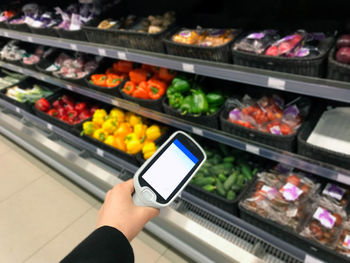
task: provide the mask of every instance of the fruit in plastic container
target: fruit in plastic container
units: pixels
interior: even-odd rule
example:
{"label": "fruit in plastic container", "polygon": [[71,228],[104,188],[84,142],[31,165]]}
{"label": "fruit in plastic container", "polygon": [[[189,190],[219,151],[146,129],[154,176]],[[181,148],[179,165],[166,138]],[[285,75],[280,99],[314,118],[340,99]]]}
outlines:
{"label": "fruit in plastic container", "polygon": [[336,45],[337,48],[348,47],[350,47],[350,34],[345,34],[347,35],[343,35],[337,40]]}
{"label": "fruit in plastic container", "polygon": [[343,63],[350,64],[350,47],[343,47],[339,49],[336,54],[336,60],[339,62]]}

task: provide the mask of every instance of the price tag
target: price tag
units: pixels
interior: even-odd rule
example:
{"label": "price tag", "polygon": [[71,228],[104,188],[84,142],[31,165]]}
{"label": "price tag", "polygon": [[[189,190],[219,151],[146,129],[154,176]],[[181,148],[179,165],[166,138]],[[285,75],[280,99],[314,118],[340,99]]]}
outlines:
{"label": "price tag", "polygon": [[70,44],[71,49],[77,51],[78,49],[76,44]]}
{"label": "price tag", "polygon": [[284,80],[279,79],[271,77],[269,77],[268,80],[267,86],[273,88],[281,90],[285,90],[285,84],[286,84]]}
{"label": "price tag", "polygon": [[260,153],[260,149],[257,147],[253,145],[247,144],[246,145],[246,151],[254,154],[259,155]]}
{"label": "price tag", "polygon": [[40,80],[45,81],[46,81],[45,76],[41,75],[38,76]]}
{"label": "price tag", "polygon": [[194,65],[193,64],[183,63],[182,62],[182,67],[183,71],[193,73],[195,73]]}
{"label": "price tag", "polygon": [[195,127],[192,127],[192,131],[193,133],[198,135],[203,136],[203,130],[199,128]]}
{"label": "price tag", "polygon": [[104,155],[104,151],[98,148],[96,150],[97,155],[101,156],[102,158]]}
{"label": "price tag", "polygon": [[52,124],[48,123],[47,125],[47,129],[52,131],[53,127]]}
{"label": "price tag", "polygon": [[115,106],[119,107],[120,105],[119,101],[115,100],[117,99],[112,99],[112,104]]}
{"label": "price tag", "polygon": [[340,173],[338,173],[337,176],[337,181],[345,184],[350,185],[350,176],[345,175]]}
{"label": "price tag", "polygon": [[69,85],[66,85],[66,87],[67,89],[72,91],[73,90],[73,86]]}
{"label": "price tag", "polygon": [[10,37],[9,36],[7,32],[4,32],[4,36],[6,37]]}
{"label": "price tag", "polygon": [[117,53],[117,57],[122,60],[127,60],[127,57],[125,52],[118,51]]}
{"label": "price tag", "polygon": [[21,111],[19,107],[16,107],[15,109],[17,113],[20,113]]}
{"label": "price tag", "polygon": [[27,37],[28,42],[32,42],[31,43],[33,42],[33,38],[31,37]]}
{"label": "price tag", "polygon": [[314,257],[307,254],[305,256],[304,263],[324,263],[324,261],[318,260],[320,259],[314,258]]}
{"label": "price tag", "polygon": [[100,56],[106,56],[106,50],[101,48],[98,48],[98,52]]}
{"label": "price tag", "polygon": [[18,68],[17,72],[18,71],[20,73],[24,73],[23,69],[22,68]]}

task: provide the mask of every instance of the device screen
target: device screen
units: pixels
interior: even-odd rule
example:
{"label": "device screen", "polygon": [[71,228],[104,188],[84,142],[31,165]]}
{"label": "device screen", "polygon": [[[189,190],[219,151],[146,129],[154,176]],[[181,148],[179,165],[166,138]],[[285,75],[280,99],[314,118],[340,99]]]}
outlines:
{"label": "device screen", "polygon": [[182,143],[176,138],[165,150],[155,162],[149,168],[142,176],[142,177],[152,188],[158,192],[160,196],[167,200],[173,192],[181,183],[184,179],[196,165],[199,161],[197,157]]}

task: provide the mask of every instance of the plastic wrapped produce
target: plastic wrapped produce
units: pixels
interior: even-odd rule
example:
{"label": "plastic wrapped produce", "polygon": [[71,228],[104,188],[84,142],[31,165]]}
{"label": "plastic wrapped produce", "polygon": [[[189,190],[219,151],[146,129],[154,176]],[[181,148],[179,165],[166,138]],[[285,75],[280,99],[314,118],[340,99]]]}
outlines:
{"label": "plastic wrapped produce", "polygon": [[9,42],[1,49],[0,55],[1,59],[5,59],[11,61],[20,61],[26,52],[25,50],[20,48],[18,45],[19,42],[15,40],[13,40]]}
{"label": "plastic wrapped produce", "polygon": [[344,226],[342,230],[339,238],[336,245],[336,250],[337,252],[347,256],[350,257],[350,219],[348,219],[344,224]]}
{"label": "plastic wrapped produce", "polygon": [[266,50],[265,55],[272,56],[276,56],[287,55],[293,51],[298,45],[300,45],[305,35],[306,34],[302,31],[298,31],[297,33],[290,35],[286,36],[279,40],[274,43]]}
{"label": "plastic wrapped produce", "polygon": [[239,41],[234,45],[234,49],[258,54],[263,54],[268,47],[279,38],[279,35],[278,35],[276,30],[263,30],[265,31],[251,33],[247,36]]}
{"label": "plastic wrapped produce", "polygon": [[345,221],[346,214],[345,212],[326,198],[320,198],[318,202],[313,205],[311,212],[307,220],[304,228],[301,234],[306,237],[325,245],[330,248],[334,248],[340,234],[342,227],[344,219]]}
{"label": "plastic wrapped produce", "polygon": [[323,196],[329,199],[330,201],[339,206],[342,208],[346,208],[347,205],[349,201],[350,196],[350,192],[349,188],[344,188],[337,185],[333,183],[327,183],[322,192],[322,196]]}

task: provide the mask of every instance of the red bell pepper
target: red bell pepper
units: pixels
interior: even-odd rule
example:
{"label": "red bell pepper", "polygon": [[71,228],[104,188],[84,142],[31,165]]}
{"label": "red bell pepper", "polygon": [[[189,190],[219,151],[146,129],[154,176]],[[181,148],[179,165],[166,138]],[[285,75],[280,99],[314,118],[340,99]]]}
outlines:
{"label": "red bell pepper", "polygon": [[143,81],[147,81],[147,79],[148,75],[146,70],[138,68],[139,69],[135,69],[129,72],[129,76],[131,81],[135,83],[136,85]]}
{"label": "red bell pepper", "polygon": [[59,112],[55,109],[51,109],[46,113],[49,115],[55,117],[57,117],[58,113]]}
{"label": "red bell pepper", "polygon": [[78,113],[80,113],[84,110],[85,110],[87,106],[86,103],[82,102],[81,103],[77,103],[74,108]]}
{"label": "red bell pepper", "polygon": [[127,81],[124,86],[123,88],[123,92],[131,96],[135,90],[135,86],[136,86],[134,82],[130,81]]}
{"label": "red bell pepper", "polygon": [[154,73],[154,74],[158,73],[159,69],[159,67],[151,65],[146,64],[142,64],[141,68],[150,73]]}
{"label": "red bell pepper", "polygon": [[149,80],[147,83],[147,85],[148,95],[151,99],[156,100],[162,97],[165,93],[166,87],[166,83],[162,82],[164,81],[156,80]]}
{"label": "red bell pepper", "polygon": [[133,62],[121,60],[113,64],[113,68],[114,72],[127,73],[129,73],[132,69],[133,71]]}
{"label": "red bell pepper", "polygon": [[66,104],[70,105],[74,107],[75,103],[74,99],[67,95],[63,95],[61,99],[62,99],[63,103]]}
{"label": "red bell pepper", "polygon": [[57,99],[59,100],[54,101],[52,105],[54,107],[52,108],[58,109],[63,107],[64,105],[63,101],[61,99]]}
{"label": "red bell pepper", "polygon": [[35,104],[35,107],[39,110],[45,112],[47,112],[50,108],[50,103],[44,98],[39,99]]}
{"label": "red bell pepper", "polygon": [[78,117],[78,112],[75,110],[71,110],[67,112],[68,118],[71,119],[76,119],[74,118]]}
{"label": "red bell pepper", "polygon": [[85,110],[81,112],[78,117],[80,120],[85,120],[91,117],[92,115],[89,110]]}
{"label": "red bell pepper", "polygon": [[167,69],[168,68],[161,68],[163,67],[159,68],[158,76],[161,80],[165,80],[164,81],[169,83],[170,82],[173,80],[177,73],[175,71]]}

